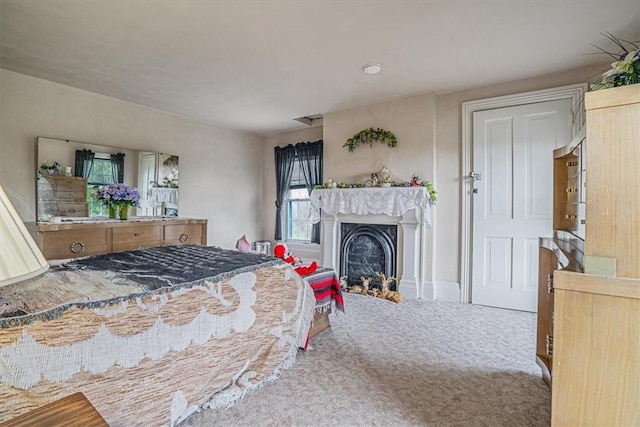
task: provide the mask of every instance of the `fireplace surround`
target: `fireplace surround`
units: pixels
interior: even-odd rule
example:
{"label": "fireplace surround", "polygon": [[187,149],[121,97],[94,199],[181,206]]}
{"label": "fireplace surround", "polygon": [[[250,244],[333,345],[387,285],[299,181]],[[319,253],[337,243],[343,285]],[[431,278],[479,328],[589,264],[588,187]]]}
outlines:
{"label": "fireplace surround", "polygon": [[341,189],[317,189],[312,192],[310,215],[312,222],[321,221],[321,264],[341,272],[341,245],[343,233],[342,224],[396,225],[397,231],[396,276],[398,279],[398,289],[405,298],[423,298],[423,282],[424,278],[423,263],[425,254],[426,229],[430,227],[430,201],[426,187],[403,187],[377,188]]}

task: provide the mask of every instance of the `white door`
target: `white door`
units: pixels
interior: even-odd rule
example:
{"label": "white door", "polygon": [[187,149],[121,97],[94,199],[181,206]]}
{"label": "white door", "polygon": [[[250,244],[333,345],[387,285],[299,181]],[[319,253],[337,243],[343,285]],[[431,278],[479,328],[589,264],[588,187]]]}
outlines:
{"label": "white door", "polygon": [[142,153],[139,155],[138,178],[138,188],[140,195],[140,206],[137,214],[142,216],[153,215],[155,214],[156,209],[149,204],[149,190],[157,180],[157,171],[158,155],[154,153]]}
{"label": "white door", "polygon": [[476,173],[472,198],[472,264],[471,287],[472,303],[535,312],[537,308],[538,237],[552,235],[553,192],[552,188],[553,168],[553,150],[570,142],[570,100],[560,100],[482,111],[473,113],[473,172]]}

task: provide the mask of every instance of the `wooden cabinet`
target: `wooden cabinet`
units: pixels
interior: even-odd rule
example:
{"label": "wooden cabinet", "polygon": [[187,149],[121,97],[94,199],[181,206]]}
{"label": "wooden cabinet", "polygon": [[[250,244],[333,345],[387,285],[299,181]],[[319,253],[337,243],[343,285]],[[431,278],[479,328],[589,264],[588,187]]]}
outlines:
{"label": "wooden cabinet", "polygon": [[87,179],[81,177],[53,176],[43,175],[38,178],[38,192],[41,196],[39,203],[39,215],[44,214],[50,216],[79,217],[88,217],[87,188]]}
{"label": "wooden cabinet", "polygon": [[195,244],[206,245],[207,227],[207,221],[203,219],[174,218],[170,219],[150,219],[138,220],[134,218],[127,221],[82,221],[56,224],[50,223],[41,223],[37,225],[38,239],[38,244],[46,259],[62,259],[135,249],[167,245],[186,244]]}
{"label": "wooden cabinet", "polygon": [[552,386],[554,363],[555,320],[556,316],[555,303],[555,288],[557,271],[583,272],[584,241],[572,233],[560,230],[554,230],[553,238],[539,238],[538,303],[536,349],[536,363],[541,367],[543,379],[548,385]]}
{"label": "wooden cabinet", "polygon": [[583,272],[586,214],[585,203],[587,199],[585,194],[586,182],[586,166],[584,162],[586,144],[584,128],[569,145],[553,151],[553,237],[549,238],[544,237],[539,239],[538,288],[538,303],[536,349],[536,363],[541,367],[543,379],[548,385],[552,386],[553,371],[555,302],[554,297],[554,280],[556,270]]}
{"label": "wooden cabinet", "polygon": [[554,318],[552,418],[552,426],[630,426],[640,424],[640,277],[640,193],[637,188],[640,177],[638,162],[640,158],[640,84],[587,93],[585,100],[587,113],[586,126],[588,183],[586,187],[586,224],[584,248],[584,274],[558,270],[554,275]]}
{"label": "wooden cabinet", "polygon": [[636,426],[640,421],[640,303],[640,280],[592,275],[559,271],[555,276],[555,338],[552,403],[552,427],[594,426]]}

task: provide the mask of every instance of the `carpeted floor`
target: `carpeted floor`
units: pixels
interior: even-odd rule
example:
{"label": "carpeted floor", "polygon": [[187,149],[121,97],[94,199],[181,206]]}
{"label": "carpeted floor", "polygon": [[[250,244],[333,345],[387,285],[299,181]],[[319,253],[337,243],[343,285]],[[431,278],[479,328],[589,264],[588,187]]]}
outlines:
{"label": "carpeted floor", "polygon": [[234,407],[224,410],[208,410],[192,415],[179,427],[212,426],[439,426],[550,426],[550,390],[541,378],[540,371],[535,362],[535,314],[441,301],[410,300],[397,304],[385,300],[353,294],[345,294],[346,315],[334,314],[330,315],[332,327],[313,338],[311,351],[299,352],[295,365],[276,380],[248,394]]}

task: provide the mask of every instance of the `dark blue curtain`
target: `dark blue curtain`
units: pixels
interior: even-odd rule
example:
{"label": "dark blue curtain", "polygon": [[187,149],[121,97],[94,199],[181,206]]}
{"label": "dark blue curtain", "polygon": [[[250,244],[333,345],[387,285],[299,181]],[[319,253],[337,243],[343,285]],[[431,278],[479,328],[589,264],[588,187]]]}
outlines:
{"label": "dark blue curtain", "polygon": [[[299,163],[305,179],[305,183],[309,194],[313,191],[315,185],[320,185],[323,181],[322,175],[323,167],[323,140],[306,143],[299,143],[295,145],[296,153]],[[320,223],[313,224],[311,242],[314,243],[320,243]]]}
{"label": "dark blue curtain", "polygon": [[283,148],[279,147],[274,147],[276,177],[276,202],[275,200],[276,210],[275,239],[277,241],[282,240],[282,212],[283,204],[290,186],[295,158],[296,157],[294,145],[289,145]]}
{"label": "dark blue curtain", "polygon": [[81,177],[88,178],[91,172],[95,155],[95,153],[90,150],[86,149],[76,150],[75,155],[75,177]]}
{"label": "dark blue curtain", "polygon": [[116,154],[111,154],[110,157],[111,162],[112,176],[114,183],[124,183],[124,160],[125,154],[121,153]]}

